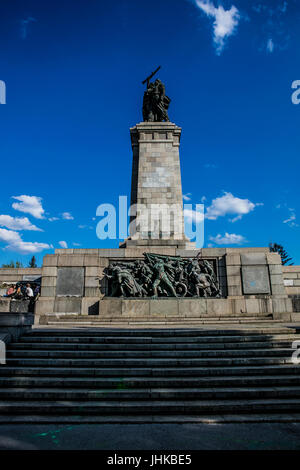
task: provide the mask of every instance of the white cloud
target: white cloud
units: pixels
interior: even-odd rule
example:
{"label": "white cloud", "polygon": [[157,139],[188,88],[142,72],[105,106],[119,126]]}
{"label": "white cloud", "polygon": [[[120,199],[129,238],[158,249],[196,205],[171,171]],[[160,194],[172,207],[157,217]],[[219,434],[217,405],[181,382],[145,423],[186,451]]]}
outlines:
{"label": "white cloud", "polygon": [[81,246],[81,244],[74,242],[73,241],[73,246],[77,246],[77,247]]}
{"label": "white cloud", "polygon": [[74,220],[74,218],[71,214],[70,212],[66,212],[62,213],[62,218],[66,220]]}
{"label": "white cloud", "polygon": [[202,222],[204,220],[204,216],[203,212],[199,212],[195,210],[189,209],[184,209],[184,217],[186,221],[192,223],[190,222],[198,223]]}
{"label": "white cloud", "polygon": [[41,203],[42,199],[40,197],[34,196],[23,195],[19,196],[13,196],[13,198],[21,202],[16,202],[12,204],[12,207],[16,210],[26,213],[28,213],[35,217],[35,218],[42,219],[44,218],[44,210]]}
{"label": "white cloud", "polygon": [[59,218],[57,217],[51,217],[47,219],[50,221],[50,222],[59,220]]}
{"label": "white cloud", "polygon": [[191,199],[191,195],[193,194],[189,193],[185,193],[187,194],[183,194],[183,196],[182,196],[184,201],[190,201]]}
{"label": "white cloud", "polygon": [[45,250],[43,249],[48,249],[53,248],[53,246],[45,243],[31,242],[24,242],[18,232],[12,230],[2,229],[0,227],[0,241],[8,243],[4,248],[5,250],[14,251],[19,253],[24,254],[36,253]]}
{"label": "white cloud", "polygon": [[1,229],[0,227],[0,241],[7,242],[11,243],[16,242],[21,240],[21,237],[19,233],[15,231],[5,229]]}
{"label": "white cloud", "polygon": [[68,248],[67,242],[65,241],[59,241],[59,245],[63,248],[66,248],[64,249]]}
{"label": "white cloud", "polygon": [[14,251],[23,254],[32,254],[40,252],[46,249],[50,249],[54,247],[53,246],[45,243],[31,242],[25,242],[22,240],[17,241],[17,242],[10,244],[5,247],[5,250]]}
{"label": "white cloud", "polygon": [[32,224],[31,223],[27,217],[23,217],[18,218],[18,217],[15,218],[8,215],[0,215],[0,226],[6,227],[6,228],[14,230],[23,230],[40,231],[44,231]]}
{"label": "white cloud", "polygon": [[275,46],[273,41],[271,37],[270,39],[268,39],[266,48],[267,50],[267,52],[271,53],[275,50],[274,49]]}
{"label": "white cloud", "polygon": [[233,4],[229,10],[227,10],[221,5],[216,8],[211,0],[195,0],[196,5],[209,17],[213,18],[214,20],[213,26],[214,40],[217,55],[220,55],[224,48],[226,40],[235,33],[238,24],[241,17],[239,11]]}
{"label": "white cloud", "polygon": [[287,219],[283,220],[284,225],[285,224],[288,224],[289,227],[296,227],[299,225],[295,222],[296,220],[296,215],[293,208],[289,208],[290,215]]}
{"label": "white cloud", "polygon": [[88,229],[93,230],[94,228],[95,227],[84,225],[78,225],[78,228],[81,229]]}
{"label": "white cloud", "polygon": [[207,208],[205,217],[211,220],[215,220],[219,217],[224,216],[230,214],[237,214],[230,222],[234,222],[241,219],[243,215],[247,214],[252,211],[253,211],[256,206],[263,205],[260,203],[256,204],[247,199],[241,199],[237,197],[233,196],[233,194],[228,192],[224,192],[224,195],[213,200],[210,206]]}
{"label": "white cloud", "polygon": [[247,240],[241,235],[234,234],[230,234],[226,232],[225,235],[218,234],[218,235],[214,237],[211,236],[208,238],[216,244],[221,245],[239,245],[246,242]]}

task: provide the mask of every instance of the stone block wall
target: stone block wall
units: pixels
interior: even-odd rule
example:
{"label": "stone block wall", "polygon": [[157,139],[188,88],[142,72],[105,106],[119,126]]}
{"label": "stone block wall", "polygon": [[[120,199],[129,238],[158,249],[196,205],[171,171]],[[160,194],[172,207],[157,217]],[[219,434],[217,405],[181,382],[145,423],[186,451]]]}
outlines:
{"label": "stone block wall", "polygon": [[[137,224],[135,233],[131,233],[131,244],[139,245],[141,240],[143,245],[152,245],[152,238],[157,240],[162,246],[162,239],[168,243],[173,239],[177,240],[177,244],[185,246],[188,242],[184,234],[184,225],[180,163],[179,152],[181,128],[170,122],[143,122],[130,129],[133,157],[131,196],[131,205],[137,205],[137,215],[142,225]],[[135,214],[130,221],[136,220]],[[143,227],[144,221],[147,221],[147,225]],[[151,212],[151,226],[150,222],[150,210]],[[148,237],[151,239],[146,244]]]}
{"label": "stone block wall", "polygon": [[292,312],[292,303],[285,290],[283,279],[283,271],[280,258],[276,253],[270,253],[268,248],[205,248],[201,250],[201,256],[206,259],[213,260],[217,268],[223,299],[160,299],[162,304],[145,299],[115,299],[107,297],[107,284],[102,271],[113,261],[129,261],[144,258],[143,254],[147,252],[194,259],[200,251],[193,249],[181,249],[174,246],[164,247],[155,246],[149,247],[137,246],[132,248],[102,249],[57,249],[54,255],[45,255],[42,271],[42,283],[41,296],[36,305],[36,315],[59,314],[91,315],[98,314],[105,316],[132,315],[150,315],[161,314],[160,309],[171,312],[175,315],[215,315],[219,316],[245,314],[250,315],[273,314],[273,317],[289,319]]}
{"label": "stone block wall", "polygon": [[300,296],[300,266],[283,266],[282,268],[284,281],[285,289],[287,294],[290,295],[296,295]]}
{"label": "stone block wall", "polygon": [[35,278],[41,278],[42,268],[0,268],[0,295],[4,295],[6,293],[7,285],[10,284],[14,284],[20,281],[27,280],[29,282]]}
{"label": "stone block wall", "polygon": [[286,292],[288,296],[291,300],[293,308],[293,312],[295,312],[294,319],[296,320],[300,320],[299,313],[300,315],[300,266],[282,266],[284,282]]}

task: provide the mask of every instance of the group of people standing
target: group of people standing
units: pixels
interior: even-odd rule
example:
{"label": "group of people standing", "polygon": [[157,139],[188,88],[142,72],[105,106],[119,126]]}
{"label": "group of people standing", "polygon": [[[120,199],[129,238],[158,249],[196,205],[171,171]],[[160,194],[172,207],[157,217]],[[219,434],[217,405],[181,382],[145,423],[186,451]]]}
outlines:
{"label": "group of people standing", "polygon": [[39,295],[40,291],[40,287],[39,285],[33,286],[32,287],[30,283],[24,284],[19,283],[17,284],[12,284],[7,288],[6,293],[3,297],[10,298],[14,300],[32,300],[36,299]]}

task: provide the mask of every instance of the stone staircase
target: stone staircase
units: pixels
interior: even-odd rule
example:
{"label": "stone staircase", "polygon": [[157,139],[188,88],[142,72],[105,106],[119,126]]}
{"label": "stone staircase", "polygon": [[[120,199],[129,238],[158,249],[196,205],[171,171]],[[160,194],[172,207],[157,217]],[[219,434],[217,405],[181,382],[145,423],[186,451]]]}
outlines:
{"label": "stone staircase", "polygon": [[269,326],[201,327],[164,329],[74,328],[37,328],[23,335],[17,343],[11,343],[8,347],[6,365],[0,366],[0,423],[98,423],[223,422],[279,422],[300,421],[300,365],[294,365],[291,360],[293,340],[300,339],[295,330],[269,321]]}
{"label": "stone staircase", "polygon": [[73,313],[54,313],[40,316],[36,322],[40,325],[57,326],[70,326],[81,325],[104,327],[111,326],[115,327],[140,326],[145,328],[153,326],[159,327],[160,326],[181,326],[192,325],[197,326],[217,324],[222,325],[231,324],[269,324],[271,322],[276,323],[280,323],[284,322],[284,318],[280,318],[274,319],[272,314],[264,313],[259,313],[253,314],[249,313],[220,315],[216,314],[200,315],[191,316],[187,314],[183,316],[167,314],[164,315],[160,314],[148,316],[120,315],[88,315]]}

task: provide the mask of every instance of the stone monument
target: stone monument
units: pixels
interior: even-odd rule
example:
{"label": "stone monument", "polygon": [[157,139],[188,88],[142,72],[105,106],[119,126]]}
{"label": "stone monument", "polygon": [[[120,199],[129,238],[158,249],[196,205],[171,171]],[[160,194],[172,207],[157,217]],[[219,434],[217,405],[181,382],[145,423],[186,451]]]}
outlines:
{"label": "stone monument", "polygon": [[158,69],[142,82],[147,84],[143,101],[143,121],[130,129],[131,142],[133,151],[131,197],[132,210],[130,236],[116,249],[57,249],[54,254],[45,256],[43,262],[41,296],[36,305],[36,322],[43,324],[53,321],[53,315],[58,321],[63,317],[81,320],[91,315],[106,323],[143,319],[143,321],[177,319],[183,322],[188,319],[200,320],[207,318],[238,317],[249,316],[289,320],[292,312],[292,304],[285,290],[280,256],[276,253],[270,253],[268,248],[204,248],[200,251],[184,236],[184,224],[179,150],[181,133],[181,128],[169,121],[168,111],[171,100],[166,94],[164,84],[158,79],[150,81]]}

